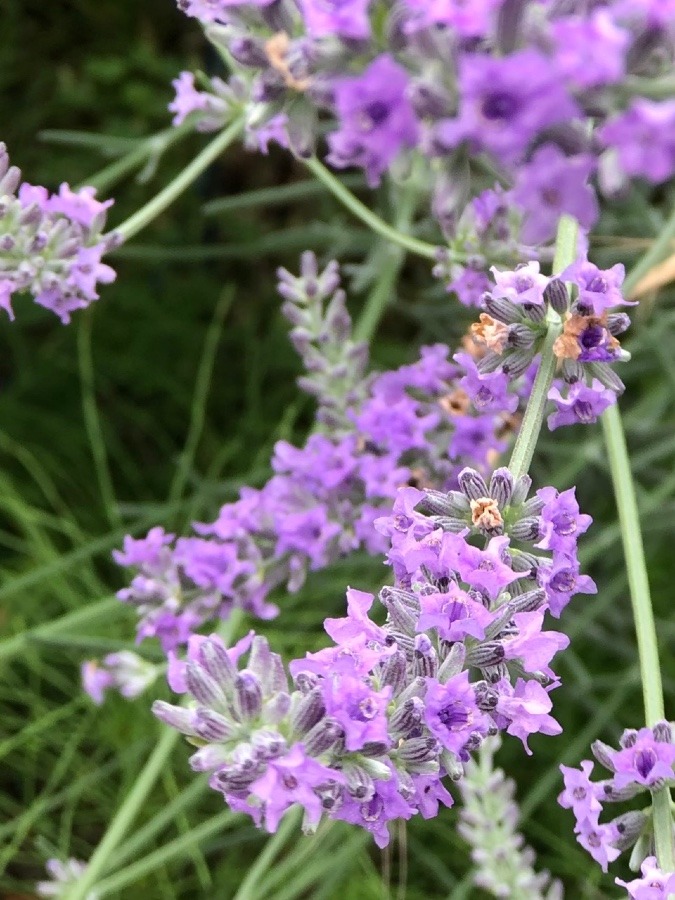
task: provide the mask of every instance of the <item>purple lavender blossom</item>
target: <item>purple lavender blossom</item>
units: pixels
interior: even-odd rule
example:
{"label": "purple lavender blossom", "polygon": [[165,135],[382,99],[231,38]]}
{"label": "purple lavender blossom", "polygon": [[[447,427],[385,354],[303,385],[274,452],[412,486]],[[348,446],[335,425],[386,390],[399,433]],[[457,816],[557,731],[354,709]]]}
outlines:
{"label": "purple lavender blossom", "polygon": [[639,784],[649,788],[661,786],[664,781],[673,782],[675,778],[673,767],[675,760],[675,745],[656,740],[651,729],[646,727],[639,730],[629,745],[611,755],[611,759],[614,769],[613,782],[615,787],[620,790],[630,784]]}
{"label": "purple lavender blossom", "polygon": [[535,245],[544,243],[554,237],[558,221],[563,213],[574,216],[586,230],[594,225],[598,217],[598,206],[594,190],[588,185],[588,179],[595,169],[595,159],[589,154],[580,154],[576,156],[566,156],[556,145],[547,143],[536,150],[529,162],[519,167],[515,187],[510,196],[516,206],[522,210],[525,216],[521,236],[526,243]]}
{"label": "purple lavender blossom", "polygon": [[585,89],[621,81],[625,70],[625,56],[630,40],[630,33],[618,24],[609,9],[597,8],[587,16],[577,15],[563,17],[551,22],[551,31],[555,44],[555,64],[561,72],[566,82],[574,89]]}
{"label": "purple lavender blossom", "polygon": [[604,388],[600,381],[594,378],[590,386],[577,382],[569,387],[567,394],[564,398],[559,389],[555,386],[551,388],[548,394],[548,398],[556,403],[557,411],[548,417],[548,428],[553,430],[564,425],[587,424],[596,422],[599,415],[616,401],[616,396],[611,390]]}
{"label": "purple lavender blossom", "polygon": [[552,707],[552,703],[546,690],[536,681],[526,681],[519,678],[514,688],[509,684],[501,683],[498,688],[499,697],[496,709],[498,714],[497,721],[508,733],[521,739],[526,752],[531,756],[532,752],[528,745],[528,738],[531,734],[540,733],[548,735],[556,735],[562,733],[562,727],[549,713]]}
{"label": "purple lavender blossom", "polygon": [[327,714],[334,717],[343,727],[346,748],[350,751],[360,750],[368,743],[383,743],[386,747],[389,743],[386,714],[387,705],[391,695],[391,689],[387,687],[378,692],[372,690],[363,680],[345,675],[325,680],[323,694],[323,698]]}
{"label": "purple lavender blossom", "polygon": [[563,610],[569,603],[572,596],[578,593],[589,594],[597,594],[597,588],[590,576],[579,574],[579,564],[575,557],[557,553],[549,565],[544,565],[539,569],[538,577],[547,594],[550,612],[555,618],[559,618]]}
{"label": "purple lavender blossom", "polygon": [[535,136],[546,127],[579,117],[579,110],[558,79],[549,61],[536,50],[526,49],[503,58],[493,58],[485,55],[467,54],[459,61],[459,77],[460,106],[458,119],[441,121],[436,129],[436,141],[449,149],[466,141],[473,152],[487,150],[504,163],[513,164],[520,159]]}
{"label": "purple lavender blossom", "polygon": [[323,37],[334,35],[353,40],[367,40],[370,36],[370,21],[367,12],[372,0],[298,0],[308,33],[313,37]]}
{"label": "purple lavender blossom", "polygon": [[468,680],[468,672],[462,672],[443,684],[435,679],[427,679],[424,701],[426,722],[431,732],[435,736],[445,749],[452,751],[456,756],[461,757],[465,746],[473,732],[486,732],[487,722],[477,707],[474,691]]}
{"label": "purple lavender blossom", "polygon": [[559,766],[564,778],[565,790],[558,796],[558,802],[563,808],[572,809],[577,820],[596,817],[600,814],[602,808],[598,798],[598,786],[589,779],[595,763],[585,759],[580,764],[581,770],[563,765]]}
{"label": "purple lavender blossom", "polygon": [[589,815],[579,820],[575,828],[578,842],[584,847],[601,867],[603,872],[607,872],[609,863],[618,858],[620,851],[614,845],[620,836],[615,827],[611,823],[600,824],[596,815]]}
{"label": "purple lavender blossom", "polygon": [[642,861],[641,868],[642,877],[626,882],[619,878],[615,879],[617,884],[626,888],[630,897],[634,900],[668,900],[675,892],[675,873],[664,873],[658,866],[656,856],[649,856]]}
{"label": "purple lavender blossom", "polygon": [[403,148],[414,146],[419,134],[413,109],[406,95],[409,78],[405,70],[395,62],[391,56],[386,54],[377,57],[360,76],[337,78],[333,85],[334,101],[340,128],[329,135],[330,153],[327,160],[336,167],[358,166],[364,168],[370,185],[376,187],[382,175]]}
{"label": "purple lavender blossom", "polygon": [[50,195],[45,188],[20,182],[21,172],[15,167],[10,167],[5,145],[0,142],[0,230],[3,234],[0,267],[0,305],[13,320],[12,295],[30,291],[36,303],[54,312],[64,324],[68,324],[72,312],[86,307],[99,298],[97,287],[99,283],[108,284],[115,279],[115,270],[102,262],[102,256],[118,242],[115,236],[102,234],[111,200],[102,202],[95,199],[95,190],[88,186],[74,192],[66,183],[61,185],[58,194]]}
{"label": "purple lavender blossom", "polygon": [[607,270],[601,270],[585,258],[581,258],[564,270],[560,275],[562,281],[573,281],[578,287],[579,293],[576,305],[577,310],[583,315],[592,315],[600,316],[605,312],[614,307],[624,305],[635,305],[635,301],[626,301],[622,295],[621,288],[625,275],[625,270],[623,264],[616,264]]}
{"label": "purple lavender blossom", "polygon": [[540,264],[536,260],[529,263],[518,265],[514,271],[501,271],[494,267],[490,268],[496,284],[491,293],[496,297],[502,297],[516,304],[529,304],[542,305],[544,301],[544,292],[549,282],[549,278],[540,273]]}
{"label": "purple lavender blossom", "polygon": [[106,691],[113,689],[118,690],[123,697],[130,699],[140,695],[155,681],[159,673],[158,667],[145,661],[135,653],[127,651],[108,654],[102,661],[92,660],[86,661],[82,667],[82,678],[84,690],[98,706],[103,703]]}
{"label": "purple lavender blossom", "polygon": [[669,179],[675,170],[675,100],[654,101],[637,97],[624,112],[609,120],[599,131],[599,136],[606,147],[614,148],[617,152],[620,166],[627,176],[642,177],[654,183],[660,183]]}
{"label": "purple lavender blossom", "polygon": [[542,522],[540,540],[534,545],[539,548],[556,551],[565,554],[572,554],[575,550],[578,536],[586,532],[592,523],[592,517],[581,513],[575,496],[575,488],[560,492],[551,487],[546,487],[537,491],[537,497],[545,503],[540,514]]}
{"label": "purple lavender blossom", "polygon": [[406,29],[412,32],[438,25],[447,27],[462,37],[471,38],[483,36],[490,30],[494,15],[500,4],[500,0],[484,0],[480,3],[468,3],[464,0],[404,0],[404,7],[410,17],[405,24]]}

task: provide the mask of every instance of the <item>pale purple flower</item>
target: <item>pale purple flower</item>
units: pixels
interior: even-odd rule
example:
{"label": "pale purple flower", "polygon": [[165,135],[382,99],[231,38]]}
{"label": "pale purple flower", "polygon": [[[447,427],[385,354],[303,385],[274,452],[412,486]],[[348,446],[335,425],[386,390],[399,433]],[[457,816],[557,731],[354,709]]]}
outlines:
{"label": "pale purple flower", "polygon": [[507,732],[521,740],[528,755],[533,754],[528,745],[528,738],[531,734],[540,733],[548,735],[556,735],[562,733],[562,728],[556,720],[549,715],[552,705],[549,694],[539,683],[533,680],[528,681],[518,678],[514,689],[511,684],[503,679],[494,686],[499,694],[496,710],[498,717],[503,717]]}
{"label": "pale purple flower", "polygon": [[562,214],[566,213],[576,218],[583,227],[589,229],[598,219],[598,205],[594,190],[588,183],[588,179],[595,169],[595,159],[589,154],[567,156],[555,144],[547,143],[537,149],[528,163],[519,166],[514,189],[509,196],[525,216],[521,234],[523,241],[529,244],[536,245],[547,242],[555,236],[557,224]]}
{"label": "pale purple flower", "polygon": [[551,24],[551,31],[555,44],[555,64],[562,73],[565,80],[575,89],[584,89],[617,82],[622,79],[625,69],[625,57],[631,37],[629,32],[617,24],[615,14],[604,8],[599,8],[584,16],[580,15],[567,16],[554,20]]}
{"label": "pale purple flower", "polygon": [[95,227],[99,223],[99,229],[105,221],[105,211],[115,202],[111,199],[102,202],[95,199],[96,189],[92,187],[84,187],[78,190],[72,190],[67,183],[61,183],[58,194],[53,194],[44,202],[43,207],[46,211],[60,214],[88,229]]}
{"label": "pale purple flower", "polygon": [[337,78],[333,84],[334,102],[339,121],[339,129],[328,136],[330,151],[328,161],[336,167],[359,166],[364,168],[371,187],[377,185],[382,174],[404,148],[414,146],[417,140],[418,128],[412,106],[406,95],[409,78],[405,69],[398,65],[391,56],[385,54],[376,58],[361,75]]}
{"label": "pale purple flower", "polygon": [[474,731],[486,731],[485,718],[476,705],[474,690],[468,680],[468,671],[463,671],[443,684],[434,678],[426,678],[425,709],[425,722],[432,733],[444,747],[459,756],[463,753],[465,745]]}
{"label": "pale purple flower", "polygon": [[675,894],[675,873],[664,873],[659,867],[655,856],[649,856],[642,861],[641,868],[642,877],[626,882],[619,878],[615,879],[617,884],[627,889],[629,897],[635,900],[667,900]]}
{"label": "pale purple flower", "polygon": [[[70,858],[64,862],[56,858],[52,858],[47,861],[45,867],[50,878],[50,881],[40,881],[35,886],[36,893],[41,897],[50,898],[64,897],[80,878],[87,868],[87,864],[74,858]],[[96,894],[91,891],[86,894],[85,900],[96,900]]]}
{"label": "pale purple flower", "polygon": [[386,712],[392,689],[388,687],[376,692],[364,680],[348,675],[341,675],[336,677],[326,679],[324,686],[323,695],[327,714],[333,717],[343,726],[345,733],[345,745],[348,751],[357,751],[370,742],[382,742],[386,745],[390,743],[388,734]]}
{"label": "pale purple flower", "polygon": [[216,77],[210,80],[211,91],[197,90],[193,73],[184,71],[171,82],[176,92],[174,100],[169,104],[168,109],[175,114],[171,124],[175,126],[181,125],[189,116],[195,114],[195,126],[198,131],[208,132],[218,130],[225,125],[229,117],[229,106],[225,98],[228,94],[228,86],[221,79]]}
{"label": "pale purple flower", "polygon": [[523,305],[528,304],[542,305],[544,301],[544,292],[550,280],[547,276],[540,273],[540,265],[538,260],[519,265],[515,270],[501,271],[495,267],[490,269],[496,283],[491,292],[494,297],[507,299],[514,303]]}
{"label": "pale purple flower", "polygon": [[84,663],[81,671],[84,690],[97,705],[103,704],[106,690],[117,689],[123,697],[130,699],[140,695],[155,681],[159,673],[157,666],[147,662],[133,652],[126,651],[109,654],[100,661],[90,660]]}
{"label": "pale purple flower", "polygon": [[546,591],[550,612],[555,618],[559,618],[564,608],[568,605],[572,596],[578,593],[589,594],[597,594],[597,588],[594,582],[589,576],[580,574],[578,560],[563,554],[556,554],[549,565],[542,565],[538,571],[538,579]]}
{"label": "pale purple flower", "polygon": [[616,402],[616,395],[610,390],[604,387],[599,380],[593,379],[590,387],[580,381],[573,384],[568,389],[567,396],[563,397],[558,387],[552,387],[547,395],[549,399],[556,403],[557,411],[548,416],[548,426],[551,431],[565,425],[590,424],[596,422],[599,415]]}
{"label": "pale purple flower", "polygon": [[545,503],[541,511],[540,540],[534,545],[539,548],[570,554],[574,552],[579,535],[587,531],[593,521],[590,516],[581,513],[575,496],[575,487],[559,493],[554,487],[545,487],[537,491],[537,497]]}
{"label": "pale purple flower", "polygon": [[436,629],[440,637],[448,641],[462,641],[468,635],[481,641],[485,635],[485,629],[490,623],[493,617],[483,604],[474,600],[454,583],[451,583],[446,593],[426,594],[420,598],[421,610],[417,626],[420,631],[426,631],[432,628]]}
{"label": "pale purple flower", "polygon": [[492,537],[484,551],[467,543],[462,535],[449,533],[444,535],[440,558],[441,565],[458,572],[463,580],[472,587],[482,589],[492,600],[496,599],[500,592],[509,584],[520,577],[522,573],[514,572],[503,560],[503,555],[509,545],[509,536]]}
{"label": "pale purple flower", "polygon": [[582,257],[565,269],[559,277],[564,281],[573,281],[577,286],[579,292],[575,307],[580,314],[601,316],[605,312],[617,306],[626,305],[635,305],[635,301],[628,301],[624,299],[621,289],[625,274],[625,270],[623,264],[617,264],[606,270],[601,270],[594,264]]}
{"label": "pale purple flower", "polygon": [[654,101],[636,97],[625,111],[611,119],[599,129],[599,136],[605,146],[615,148],[618,153],[619,164],[627,176],[642,177],[656,184],[668,180],[675,171],[675,100]]}
{"label": "pale purple flower", "polygon": [[466,266],[453,266],[452,271],[453,276],[446,286],[447,291],[455,293],[458,299],[463,305],[471,307],[479,307],[483,294],[491,289],[491,283],[485,272]]}
{"label": "pale purple flower", "polygon": [[505,373],[498,371],[487,373],[481,373],[477,367],[475,361],[468,353],[461,352],[454,355],[453,359],[459,363],[466,371],[466,375],[459,381],[459,385],[467,394],[479,413],[500,412],[514,413],[519,403],[518,395],[509,391],[510,379]]}
{"label": "pale purple flower", "polygon": [[444,25],[462,37],[477,37],[485,35],[491,28],[496,11],[502,0],[483,0],[479,3],[462,0],[404,0],[404,7],[409,16],[405,24],[406,30],[413,31],[437,25]]}
{"label": "pale purple flower", "polygon": [[334,35],[354,40],[367,40],[370,35],[370,22],[368,12],[371,0],[298,0],[308,33],[312,37],[322,37]]}
{"label": "pale purple flower", "polygon": [[225,23],[229,22],[228,11],[234,7],[252,6],[264,7],[270,5],[275,0],[177,0],[178,8],[187,15],[198,19],[204,23],[216,22]]}
{"label": "pale purple flower", "polygon": [[339,773],[323,765],[306,755],[302,744],[295,744],[285,756],[269,762],[265,773],[250,786],[250,794],[263,805],[263,816],[266,829],[270,832],[275,832],[282,817],[288,808],[295,804],[299,804],[304,808],[306,818],[309,824],[318,824],[322,811],[321,799],[313,789],[328,782],[338,782],[342,780]]}
{"label": "pale purple flower", "polygon": [[554,655],[569,646],[569,639],[565,634],[555,631],[542,631],[544,611],[538,610],[531,612],[516,613],[513,618],[517,631],[514,636],[507,636],[503,641],[505,660],[519,660],[524,671],[530,673],[542,672],[552,680],[556,677],[548,666]]}
{"label": "pale purple flower", "polygon": [[558,802],[562,807],[573,810],[576,819],[593,818],[598,816],[602,810],[598,797],[598,790],[595,783],[589,779],[594,766],[593,761],[583,760],[580,765],[581,770],[563,765],[559,766],[564,778],[565,789],[558,797]]}
{"label": "pale purple flower", "polygon": [[382,849],[388,845],[390,840],[389,822],[396,819],[410,819],[416,810],[400,794],[398,787],[394,772],[389,780],[378,780],[374,781],[375,793],[371,799],[364,802],[345,796],[341,805],[334,813],[334,818],[358,825],[371,833],[377,846]]}
{"label": "pale purple flower", "polygon": [[603,872],[607,872],[609,863],[618,858],[620,851],[613,844],[621,837],[612,823],[600,824],[596,813],[578,820],[575,830],[578,842],[584,847],[601,867]]}

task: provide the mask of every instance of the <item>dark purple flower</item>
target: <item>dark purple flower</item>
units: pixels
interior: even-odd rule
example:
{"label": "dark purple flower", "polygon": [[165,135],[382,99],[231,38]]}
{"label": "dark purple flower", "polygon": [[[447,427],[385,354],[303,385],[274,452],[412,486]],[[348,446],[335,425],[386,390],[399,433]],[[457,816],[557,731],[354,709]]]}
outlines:
{"label": "dark purple flower", "polygon": [[553,400],[557,406],[557,411],[548,416],[548,426],[551,431],[565,425],[588,424],[596,422],[599,415],[616,401],[616,395],[610,390],[604,387],[599,380],[594,378],[590,387],[580,381],[573,384],[568,389],[567,396],[563,397],[558,387],[552,387],[548,394],[548,399]]}
{"label": "dark purple flower", "polygon": [[336,167],[359,166],[364,168],[371,187],[377,185],[382,175],[402,149],[416,145],[418,129],[413,109],[406,95],[409,79],[406,70],[397,64],[390,55],[379,55],[360,76],[337,78],[333,85],[334,100],[340,127],[328,137],[330,152],[328,159]]}
{"label": "dark purple flower", "polygon": [[502,58],[478,54],[467,54],[461,59],[459,67],[459,92],[461,99],[458,119],[444,120],[437,126],[436,139],[442,145],[452,148],[466,140],[474,152],[486,149],[504,163],[514,163],[521,157],[534,137],[545,127],[575,118],[580,114],[577,106],[566,92],[549,60],[537,51],[526,49]]}
{"label": "dark purple flower", "polygon": [[588,179],[595,168],[595,159],[589,154],[580,154],[576,156],[566,156],[556,145],[547,143],[536,150],[529,162],[519,167],[515,187],[510,196],[514,204],[522,210],[525,216],[521,234],[524,242],[535,245],[547,242],[555,236],[557,224],[562,214],[566,213],[575,217],[584,228],[590,228],[598,219],[598,206],[594,190],[588,185]]}
{"label": "dark purple flower", "polygon": [[675,745],[655,740],[652,730],[646,727],[639,730],[634,742],[613,754],[612,761],[614,768],[613,785],[620,789],[630,784],[635,783],[650,787],[657,785],[664,780],[673,781],[675,777],[673,766],[675,759]]}
{"label": "dark purple flower", "polygon": [[393,771],[390,780],[378,780],[374,782],[375,792],[372,798],[364,803],[345,794],[342,804],[333,814],[334,818],[358,825],[371,833],[377,846],[381,849],[387,846],[390,840],[389,822],[395,819],[409,819],[417,811],[400,794],[396,777]]}

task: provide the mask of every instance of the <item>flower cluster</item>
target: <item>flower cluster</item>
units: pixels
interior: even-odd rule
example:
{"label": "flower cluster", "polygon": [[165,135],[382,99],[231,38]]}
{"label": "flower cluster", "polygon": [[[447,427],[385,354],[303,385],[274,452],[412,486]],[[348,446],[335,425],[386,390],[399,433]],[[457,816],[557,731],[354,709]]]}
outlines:
{"label": "flower cluster", "polygon": [[[579,769],[561,766],[565,788],[557,800],[563,807],[572,809],[576,820],[575,832],[578,841],[607,872],[607,865],[640,841],[643,848],[642,857],[647,856],[650,830],[650,816],[648,812],[633,810],[604,823],[599,821],[605,803],[615,803],[630,800],[640,794],[655,791],[675,782],[675,746],[671,723],[661,722],[652,728],[630,729],[625,730],[620,741],[620,749],[616,750],[597,740],[591,748],[596,760],[612,774],[610,778],[595,782],[590,779],[595,764],[590,760],[583,760]],[[630,896],[657,898],[670,896],[666,893],[641,894],[633,892],[629,885],[623,885],[629,888]],[[666,876],[665,880],[672,886],[674,876]],[[639,888],[639,881],[632,884]]]}
{"label": "flower cluster", "polygon": [[522,264],[513,271],[492,270],[496,285],[482,295],[483,310],[471,333],[487,350],[477,369],[486,377],[520,376],[528,368],[543,346],[552,324],[560,322],[560,333],[552,346],[561,376],[547,395],[558,407],[548,420],[549,429],[572,424],[593,422],[624,390],[623,384],[611,367],[613,363],[630,359],[629,354],[621,348],[617,336],[629,327],[630,319],[619,307],[631,304],[623,298],[620,290],[624,275],[623,265],[618,264],[607,270],[601,270],[585,258],[580,258],[556,277],[544,276],[537,261]]}
{"label": "flower cluster", "polygon": [[482,375],[472,354],[473,345],[450,361],[448,348],[442,345],[423,348],[419,362],[366,378],[367,348],[351,339],[351,326],[334,263],[319,273],[312,255],[305,255],[300,278],[282,270],[280,290],[285,299],[283,310],[293,325],[291,337],[307,368],[299,384],[318,400],[317,429],[300,449],[283,440],[276,444],[272,461],[274,475],[262,489],[243,488],[238,501],[224,505],[215,523],[195,525],[196,535],[177,538],[154,527],[144,539],[125,538],[124,551],[114,553],[117,563],[138,570],[129,587],[120,592],[120,599],[135,606],[141,616],[138,638],[158,637],[166,651],[186,642],[190,634],[206,621],[227,617],[233,605],[266,619],[277,613],[267,597],[280,584],[292,591],[300,588],[308,570],[316,570],[361,547],[374,555],[386,551],[388,541],[372,524],[390,508],[401,484],[450,488],[463,464],[470,460],[486,473],[506,447],[505,436],[516,427],[519,404],[530,388],[527,377],[512,385],[505,374]]}
{"label": "flower cluster", "polygon": [[514,800],[515,783],[504,775],[503,770],[494,767],[494,756],[500,745],[499,738],[484,741],[476,758],[465,765],[464,776],[459,785],[463,804],[459,817],[458,831],[471,848],[471,857],[475,867],[474,884],[495,896],[523,900],[562,900],[563,890],[560,882],[552,879],[547,871],[535,872],[535,855],[517,829],[520,812]]}
{"label": "flower cluster", "polygon": [[[529,478],[514,479],[505,468],[496,470],[488,487],[477,471],[466,469],[458,476],[462,491],[425,492],[410,487],[401,489],[391,515],[376,520],[376,528],[391,539],[390,559],[396,584],[383,587],[378,597],[387,614],[383,626],[370,617],[374,596],[351,588],[347,593],[347,617],[325,620],[325,629],[336,645],[290,663],[291,687],[282,663],[263,638],[249,635],[228,651],[217,636],[189,638],[186,661],[171,655],[168,677],[173,690],[190,693],[196,704],[179,706],[155,702],[155,715],[185,734],[199,748],[190,761],[195,770],[212,772],[210,782],[234,809],[246,812],[272,832],[290,805],[301,804],[308,829],[316,826],[322,815],[345,820],[371,831],[380,847],[389,842],[388,821],[437,814],[439,803],[452,804],[443,779],[460,780],[463,764],[488,736],[503,730],[521,740],[527,753],[531,734],[560,734],[548,692],[560,682],[549,666],[554,654],[569,644],[566,635],[543,627],[547,607],[557,616],[574,593],[594,591],[593,583],[579,575],[574,556],[576,538],[589,524],[569,497],[548,489],[528,501]],[[553,559],[532,552],[541,546],[553,548]],[[417,505],[435,510],[427,514],[417,511]],[[472,541],[487,538],[484,550]],[[238,663],[249,652],[244,668]]]}
{"label": "flower cluster", "polygon": [[95,199],[95,190],[89,187],[73,190],[66,184],[62,184],[58,194],[50,194],[46,188],[22,183],[20,169],[10,165],[5,145],[0,142],[0,305],[13,320],[12,296],[29,291],[38,304],[54,312],[64,324],[68,324],[72,311],[86,307],[98,298],[97,285],[110,283],[115,277],[114,269],[101,262],[102,258],[117,242],[114,234],[103,235],[107,209],[114,201],[101,202]]}
{"label": "flower cluster", "polygon": [[[312,154],[322,126],[328,120],[327,161],[334,167],[360,166],[371,185],[416,153],[434,162],[426,167],[426,189],[453,251],[454,281],[459,283],[460,296],[471,298],[477,258],[467,248],[481,238],[461,213],[470,193],[502,184],[501,202],[509,220],[509,232],[526,246],[550,242],[561,213],[573,214],[586,229],[598,219],[598,204],[592,178],[607,195],[622,191],[631,176],[662,183],[675,172],[675,101],[669,98],[673,15],[670,3],[659,0],[619,0],[609,4],[518,2],[427,2],[416,0],[379,4],[364,0],[273,2],[261,0],[180,0],[179,7],[203,24],[208,37],[235,67],[229,86],[218,79],[203,79],[200,91],[189,72],[176,79],[175,123],[190,115],[198,128],[215,131],[236,115],[244,115],[250,141],[264,151],[272,138],[302,156]],[[510,256],[510,241],[492,246],[499,257]]]}

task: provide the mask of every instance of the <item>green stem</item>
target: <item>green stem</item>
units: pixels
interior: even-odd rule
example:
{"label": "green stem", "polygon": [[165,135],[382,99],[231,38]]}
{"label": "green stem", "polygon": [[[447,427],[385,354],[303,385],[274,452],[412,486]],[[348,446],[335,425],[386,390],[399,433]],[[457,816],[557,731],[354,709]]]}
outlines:
{"label": "green stem", "polygon": [[108,522],[112,528],[121,528],[123,523],[117,504],[109,464],[105,440],[96,400],[94,368],[92,350],[92,333],[94,306],[84,311],[78,322],[77,339],[83,417],[93,459],[99,490]]}
{"label": "green stem", "polygon": [[298,824],[300,811],[299,807],[294,806],[285,815],[276,833],[266,843],[264,848],[250,868],[233,899],[234,900],[256,900],[256,887],[261,877],[269,870],[274,859],[294,831]]}
{"label": "green stem", "polygon": [[32,641],[44,639],[62,632],[72,633],[73,629],[77,630],[80,626],[119,610],[121,613],[124,608],[116,596],[111,596],[60,617],[52,621],[24,631],[0,642],[0,660],[17,655],[26,649]]}
{"label": "green stem", "polygon": [[[179,732],[171,728],[163,731],[158,743],[137,778],[131,790],[118,810],[82,875],[64,896],[64,900],[86,900],[87,895],[107,866],[109,858],[125,836],[130,826],[138,814],[155,783],[161,774],[173,749],[181,736]],[[227,645],[241,618],[241,611],[235,610],[219,632]]]}
{"label": "green stem", "polygon": [[436,260],[438,247],[403,233],[390,225],[374,213],[363,203],[359,200],[316,158],[312,157],[304,162],[307,167],[328,189],[342,204],[373,231],[382,237],[401,247],[427,259]]}
{"label": "green stem", "polygon": [[[658,645],[636,495],[621,416],[617,404],[605,411],[601,419],[619,518],[637,641],[646,724],[650,727],[665,718],[664,703]],[[666,872],[675,872],[675,855],[673,845],[673,825],[670,788],[665,787],[653,794],[653,827],[657,858],[660,866]],[[629,297],[642,277],[669,252],[669,246],[675,231],[675,210],[654,243],[624,281],[624,291]]]}
{"label": "green stem", "polygon": [[125,241],[134,236],[169,206],[183,191],[193,183],[196,179],[241,133],[244,127],[243,119],[239,118],[233,122],[213,139],[192,161],[184,170],[149,202],[120,225],[114,229],[115,233],[120,234]]}
{"label": "green stem", "polygon": [[[530,466],[543,421],[547,397],[555,371],[557,360],[553,352],[553,346],[561,331],[561,319],[551,308],[548,315],[548,328],[541,354],[541,361],[509,464],[509,468],[515,480],[526,473]],[[575,260],[577,253],[577,242],[578,224],[572,217],[564,215],[559,222],[552,273],[557,275]]]}

